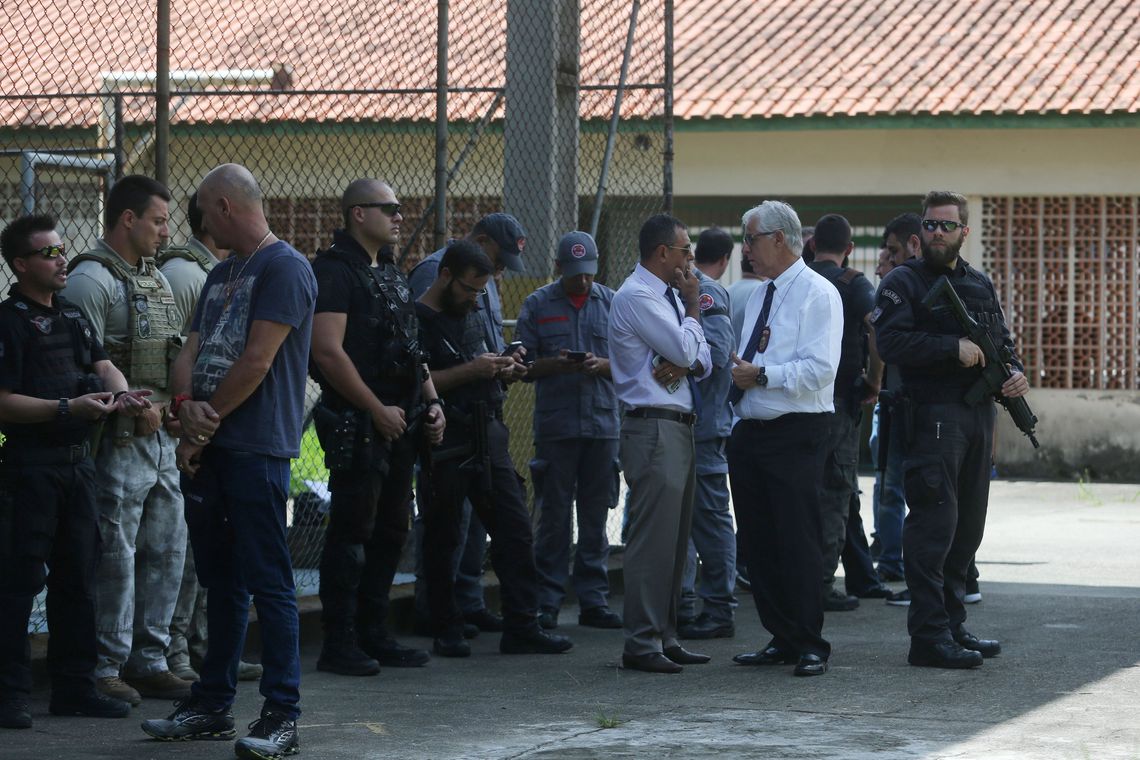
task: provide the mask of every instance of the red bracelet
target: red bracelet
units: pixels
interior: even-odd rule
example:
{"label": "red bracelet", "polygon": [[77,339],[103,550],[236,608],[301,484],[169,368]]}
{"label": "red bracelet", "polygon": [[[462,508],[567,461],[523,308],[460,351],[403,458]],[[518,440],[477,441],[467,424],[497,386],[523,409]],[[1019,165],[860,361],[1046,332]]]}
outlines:
{"label": "red bracelet", "polygon": [[169,416],[177,419],[180,408],[183,402],[192,400],[192,395],[183,393],[185,394],[178,394],[173,398],[169,407]]}

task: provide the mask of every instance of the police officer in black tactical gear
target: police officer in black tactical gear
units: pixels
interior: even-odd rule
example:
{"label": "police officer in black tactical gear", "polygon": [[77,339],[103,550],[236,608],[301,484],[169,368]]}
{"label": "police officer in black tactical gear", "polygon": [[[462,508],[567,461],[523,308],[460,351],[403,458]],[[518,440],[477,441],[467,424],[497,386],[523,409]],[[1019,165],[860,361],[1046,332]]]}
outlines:
{"label": "police officer in black tactical gear", "polygon": [[[830,417],[831,435],[820,492],[824,569],[824,609],[829,612],[855,609],[860,598],[886,598],[891,592],[881,582],[874,568],[861,519],[857,474],[863,405],[876,398],[881,382],[883,366],[874,348],[866,321],[874,307],[874,288],[861,272],[844,265],[853,248],[851,225],[847,219],[838,214],[826,214],[814,226],[813,243],[815,258],[807,265],[829,281],[839,292],[843,307],[843,328],[840,360],[834,385],[834,412]],[[845,594],[834,588],[835,572],[841,559],[845,570]]]}
{"label": "police officer in black tactical gear", "polygon": [[420,445],[441,440],[445,419],[419,347],[419,328],[411,292],[404,274],[397,268],[391,247],[399,237],[400,206],[390,185],[374,179],[359,179],[348,185],[341,200],[345,229],[336,231],[331,246],[318,254],[313,264],[318,286],[311,350],[311,373],[323,389],[322,399],[314,411],[314,420],[330,471],[331,511],[319,572],[325,638],[317,669],[347,675],[375,675],[381,666],[410,667],[426,664],[429,653],[401,645],[389,636],[386,624],[390,589],[411,520],[413,470]]}
{"label": "police officer in black tactical gear", "polygon": [[463,617],[455,596],[451,560],[459,543],[463,501],[467,498],[491,537],[491,560],[500,582],[504,629],[500,641],[500,653],[511,654],[564,652],[572,647],[569,639],[544,632],[538,624],[537,580],[531,523],[520,478],[510,457],[508,430],[502,420],[503,378],[519,372],[521,362],[511,345],[502,354],[489,350],[480,317],[475,313],[495,268],[480,246],[468,240],[456,240],[447,247],[434,282],[417,303],[424,347],[430,358],[433,379],[446,402],[447,428],[442,443],[423,459],[419,482],[424,530],[424,569],[436,654],[452,657],[467,657],[471,651],[463,636]]}
{"label": "police officer in black tactical gear", "polygon": [[912,665],[951,668],[972,668],[1002,651],[999,641],[980,639],[965,629],[964,597],[968,569],[982,538],[988,498],[995,412],[992,396],[973,406],[965,402],[966,395],[979,377],[985,358],[980,347],[968,339],[951,313],[931,311],[921,303],[940,275],[945,275],[975,321],[987,327],[996,345],[1009,351],[1011,374],[999,390],[1006,399],[1027,395],[1028,385],[1017,356],[991,279],[958,257],[968,231],[967,200],[957,192],[931,191],[924,200],[921,240],[923,257],[905,262],[890,272],[881,283],[872,320],[882,361],[899,367],[904,401],[895,410],[893,433],[904,435],[904,483],[909,513],[905,522],[903,543],[906,581],[912,598],[907,620],[911,641],[909,661]]}
{"label": "police officer in black tactical gear", "polygon": [[124,375],[114,367],[79,308],[56,294],[66,285],[66,252],[51,216],[27,216],[14,221],[0,233],[0,250],[18,282],[0,305],[0,431],[5,436],[0,471],[0,728],[29,728],[33,722],[27,705],[32,685],[28,625],[35,596],[47,585],[46,613],[50,634],[47,659],[52,688],[49,710],[52,714],[111,718],[128,716],[131,705],[96,692],[94,677],[96,661],[94,582],[99,546],[91,441],[96,427],[112,412],[134,417],[150,406],[149,391],[128,391]]}

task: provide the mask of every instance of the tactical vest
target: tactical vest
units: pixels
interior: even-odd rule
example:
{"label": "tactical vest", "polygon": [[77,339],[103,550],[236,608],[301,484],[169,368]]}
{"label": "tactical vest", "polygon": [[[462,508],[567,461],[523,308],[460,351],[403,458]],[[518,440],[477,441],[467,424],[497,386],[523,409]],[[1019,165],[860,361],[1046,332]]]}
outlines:
{"label": "tactical vest", "polygon": [[853,394],[856,380],[866,368],[869,354],[868,331],[862,315],[856,315],[849,312],[848,305],[851,300],[852,283],[863,274],[857,270],[835,266],[816,266],[822,262],[812,262],[809,266],[833,284],[839,292],[843,306],[844,322],[841,343],[841,356],[834,385],[836,397],[848,398]]}
{"label": "tactical vest", "polygon": [[95,261],[103,265],[127,287],[128,333],[125,337],[104,336],[104,347],[114,365],[123,372],[132,387],[145,387],[163,391],[169,388],[169,369],[182,344],[177,308],[173,294],[159,277],[155,259],[143,258],[141,271],[137,271],[120,258],[99,248],[73,258],[68,267],[69,273],[82,261]]}
{"label": "tactical vest", "polygon": [[[94,339],[93,329],[81,311],[73,304],[57,296],[60,317],[54,318],[31,306],[19,297],[10,298],[0,306],[12,311],[26,322],[32,339],[24,360],[21,394],[44,399],[67,398],[103,390],[102,382],[94,372],[93,359],[90,346]],[[5,426],[8,435],[17,439],[21,434],[46,433],[45,440],[36,440],[39,445],[71,444],[82,440],[91,423],[74,417],[69,421]]]}
{"label": "tactical vest", "polygon": [[159,252],[155,259],[156,265],[160,270],[168,261],[177,258],[191,261],[198,264],[207,275],[216,264],[215,260],[196,249],[186,246],[168,246]]}
{"label": "tactical vest", "polygon": [[[453,320],[443,315],[436,315],[429,320],[424,319],[426,348],[430,356],[430,365],[433,370],[444,370],[470,361],[489,350],[486,341],[483,319],[475,312],[469,312],[463,321],[461,335],[451,335],[446,328],[454,324]],[[495,379],[480,379],[454,388],[443,394],[448,405],[469,411],[473,402],[487,402],[492,410],[500,411],[504,395],[501,383]]]}
{"label": "tactical vest", "polygon": [[368,266],[359,254],[341,249],[334,245],[326,251],[318,252],[318,256],[331,256],[349,266],[359,286],[366,295],[367,310],[350,310],[347,315],[343,347],[366,385],[386,404],[405,404],[413,396],[424,379],[421,368],[425,360],[419,341],[419,324],[410,288],[405,277],[392,260],[381,259],[377,267]]}
{"label": "tactical vest", "polygon": [[[967,272],[964,276],[956,274],[948,277],[952,287],[962,301],[970,316],[990,334],[996,344],[1000,346],[1003,342],[1002,330],[1004,319],[994,290],[985,276],[975,270]],[[934,312],[922,305],[921,300],[929,291],[937,279],[938,273],[930,272],[920,259],[911,259],[900,266],[911,285],[912,292],[917,294],[910,302],[914,321],[913,331],[964,337],[964,332],[950,311]],[[903,386],[969,387],[981,373],[981,367],[962,367],[955,356],[936,365],[919,367],[899,365]]]}

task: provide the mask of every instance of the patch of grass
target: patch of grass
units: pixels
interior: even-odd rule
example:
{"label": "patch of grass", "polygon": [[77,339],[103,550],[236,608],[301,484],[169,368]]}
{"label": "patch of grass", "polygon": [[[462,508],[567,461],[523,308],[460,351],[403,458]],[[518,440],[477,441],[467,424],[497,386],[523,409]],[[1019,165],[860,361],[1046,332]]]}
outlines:
{"label": "patch of grass", "polygon": [[595,718],[596,723],[600,729],[611,729],[619,727],[627,721],[620,719],[615,716],[610,716],[600,712]]}
{"label": "patch of grass", "polygon": [[1078,478],[1078,499],[1082,501],[1086,501],[1094,506],[1103,506],[1104,502],[1094,493],[1091,487],[1092,480],[1088,468],[1085,468],[1082,473]]}
{"label": "patch of grass", "polygon": [[314,427],[310,424],[305,430],[301,440],[300,455],[297,459],[292,460],[290,470],[290,494],[294,496],[310,490],[305,484],[305,480],[324,482],[328,482],[329,474],[324,464],[324,453],[316,434]]}

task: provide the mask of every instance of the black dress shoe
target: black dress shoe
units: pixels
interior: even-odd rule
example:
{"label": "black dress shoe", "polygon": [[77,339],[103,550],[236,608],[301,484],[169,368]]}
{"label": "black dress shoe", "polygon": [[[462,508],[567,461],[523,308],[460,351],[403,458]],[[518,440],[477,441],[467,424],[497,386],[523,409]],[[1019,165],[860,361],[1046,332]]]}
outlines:
{"label": "black dress shoe", "polygon": [[678,645],[663,649],[664,656],[673,662],[680,665],[701,664],[707,663],[712,659],[709,655],[691,652]]}
{"label": "black dress shoe", "polygon": [[381,666],[392,667],[420,667],[430,661],[430,656],[427,651],[405,646],[390,638],[379,639],[375,638],[367,639],[361,639],[360,645],[364,652],[377,661]]}
{"label": "black dress shoe", "polygon": [[664,654],[655,652],[639,655],[635,655],[623,652],[622,659],[622,668],[652,673],[676,674],[683,671],[682,666],[667,658]]}
{"label": "black dress shoe", "polygon": [[784,650],[774,646],[769,646],[764,649],[755,652],[738,654],[733,657],[733,661],[738,664],[752,666],[785,665],[798,662],[799,658],[795,652]]}
{"label": "black dress shoe", "polygon": [[723,622],[713,620],[707,613],[702,613],[696,620],[691,623],[683,625],[678,625],[678,635],[683,639],[698,639],[731,638],[735,635],[735,627],[732,621]]}
{"label": "black dress shoe", "polygon": [[484,608],[474,613],[464,613],[463,618],[465,623],[474,625],[480,632],[503,632],[503,618],[494,614]]}
{"label": "black dress shoe", "polygon": [[568,637],[546,633],[537,626],[535,628],[522,631],[504,631],[500,639],[499,649],[502,654],[558,654],[568,651],[573,645]]}
{"label": "black dress shoe", "polygon": [[892,570],[879,567],[876,571],[881,581],[888,583],[901,582],[905,581],[905,576],[901,573],[896,572]]}
{"label": "black dress shoe", "polygon": [[823,595],[823,609],[826,611],[852,611],[859,607],[859,601],[857,597],[845,594],[835,589],[832,589]]}
{"label": "black dress shoe", "polygon": [[438,655],[444,657],[457,658],[461,658],[470,656],[471,650],[470,646],[462,636],[446,636],[434,639],[433,644],[433,651]]}
{"label": "black dress shoe", "polygon": [[1001,653],[1001,645],[999,641],[995,640],[980,639],[964,629],[960,629],[954,636],[955,642],[965,649],[981,654],[983,658],[991,658]]}
{"label": "black dress shoe", "polygon": [[887,599],[893,592],[885,586],[880,584],[880,585],[868,589],[854,594],[853,595],[861,599]]}
{"label": "black dress shoe", "polygon": [[606,606],[599,606],[582,610],[579,615],[578,621],[581,626],[591,627],[603,629],[621,629],[623,625],[622,617],[612,611]]}
{"label": "black dress shoe", "polygon": [[32,727],[32,719],[27,700],[21,697],[0,697],[0,728],[25,729]]}
{"label": "black dress shoe", "polygon": [[816,654],[804,654],[799,659],[793,672],[794,675],[803,677],[821,675],[827,672],[828,668],[828,661]]}
{"label": "black dress shoe", "polygon": [[983,665],[983,658],[980,653],[964,648],[956,642],[924,642],[912,639],[907,662],[914,666],[935,667],[953,669],[965,669],[977,667]]}

